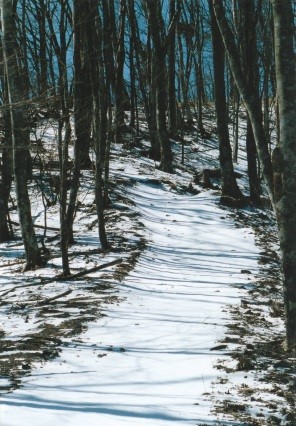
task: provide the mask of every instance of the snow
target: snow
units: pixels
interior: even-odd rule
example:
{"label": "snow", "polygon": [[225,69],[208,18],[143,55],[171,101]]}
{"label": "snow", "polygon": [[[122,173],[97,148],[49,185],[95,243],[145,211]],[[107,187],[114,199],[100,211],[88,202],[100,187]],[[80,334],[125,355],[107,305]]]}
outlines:
{"label": "snow", "polygon": [[[141,255],[134,270],[123,281],[116,284],[121,302],[104,306],[106,316],[90,324],[87,331],[76,340],[69,340],[63,347],[59,357],[36,368],[32,374],[23,379],[23,386],[12,393],[0,397],[0,426],[96,425],[113,426],[135,425],[146,426],[165,426],[172,422],[179,425],[217,424],[218,415],[212,412],[213,404],[210,395],[219,373],[215,367],[218,359],[225,359],[229,356],[221,351],[211,350],[224,335],[226,325],[230,318],[224,306],[239,303],[249,284],[250,275],[241,274],[241,270],[248,269],[255,275],[257,268],[258,249],[255,245],[253,232],[246,228],[237,228],[224,210],[217,206],[217,197],[211,192],[203,192],[197,195],[178,195],[167,186],[153,185],[149,180],[156,175],[138,161],[121,160],[124,171],[117,172],[119,165],[113,166],[113,173],[134,180],[137,184],[129,188],[128,195],[134,202],[146,229],[147,247]],[[233,419],[224,419],[222,424],[238,425]]]}

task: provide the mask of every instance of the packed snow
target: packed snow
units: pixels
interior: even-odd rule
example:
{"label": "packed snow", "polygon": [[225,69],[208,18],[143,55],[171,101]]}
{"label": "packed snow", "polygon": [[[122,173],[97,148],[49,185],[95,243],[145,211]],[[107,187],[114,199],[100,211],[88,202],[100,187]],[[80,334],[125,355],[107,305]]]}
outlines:
{"label": "packed snow", "polygon": [[[214,407],[211,394],[220,372],[215,368],[217,361],[228,357],[227,353],[215,349],[225,332],[225,328],[230,319],[225,306],[239,304],[252,275],[241,274],[241,270],[250,270],[254,275],[257,270],[258,249],[255,245],[253,232],[248,228],[238,228],[224,210],[217,206],[217,198],[210,190],[196,195],[176,194],[168,185],[155,183],[150,178],[163,175],[159,171],[153,170],[153,162],[147,160],[147,168],[138,160],[121,159],[121,172],[113,163],[113,173],[133,180],[135,184],[127,189],[128,195],[134,202],[146,230],[147,247],[141,255],[134,270],[121,282],[115,283],[121,302],[104,306],[105,317],[90,323],[87,331],[77,338],[65,341],[59,357],[36,368],[30,376],[23,378],[22,388],[1,397],[0,426],[98,425],[111,426],[131,425],[152,426],[165,426],[172,422],[179,425],[217,424],[218,414],[212,411]],[[238,424],[232,419],[227,420],[224,416],[223,424]]]}

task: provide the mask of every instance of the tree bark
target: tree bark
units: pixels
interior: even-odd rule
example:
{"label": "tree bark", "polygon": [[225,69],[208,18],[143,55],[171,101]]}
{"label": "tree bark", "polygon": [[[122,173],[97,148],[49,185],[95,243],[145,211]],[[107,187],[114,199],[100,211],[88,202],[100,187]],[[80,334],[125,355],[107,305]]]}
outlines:
{"label": "tree bark", "polygon": [[[156,114],[156,101],[155,96],[156,90],[153,91],[154,85],[152,86],[154,79],[152,75],[153,71],[152,64],[152,50],[150,44],[150,33],[148,25],[147,46],[147,51],[146,58],[143,52],[144,50],[141,40],[140,40],[138,24],[135,13],[135,7],[134,0],[128,0],[128,13],[131,35],[133,41],[135,57],[135,63],[138,75],[139,90],[140,90],[143,101],[144,107],[148,128],[150,141],[151,143],[150,156],[155,160],[159,160],[160,156],[159,143],[157,135]],[[146,67],[142,66],[146,61]]]}
{"label": "tree bark", "polygon": [[102,51],[103,41],[102,34],[98,34],[99,29],[95,22],[99,20],[96,0],[88,0],[88,28],[87,35],[88,51],[93,53],[89,55],[90,78],[92,90],[92,94],[94,109],[93,129],[94,143],[94,147],[96,155],[95,172],[95,195],[97,211],[100,242],[103,250],[108,250],[110,246],[108,241],[105,227],[104,210],[103,181],[103,173],[106,149],[107,129],[107,115],[106,92],[105,83],[99,61],[101,57],[100,51]]}
{"label": "tree bark", "polygon": [[126,103],[125,89],[124,80],[124,72],[125,50],[124,40],[126,9],[126,5],[125,0],[120,0],[120,23],[118,32],[117,49],[116,48],[115,63],[116,74],[115,83],[115,141],[118,143],[122,142],[122,132],[125,123],[124,118]]}
{"label": "tree bark", "polygon": [[89,151],[91,131],[92,108],[91,91],[91,87],[88,56],[89,54],[87,47],[86,32],[88,30],[85,3],[80,0],[74,0],[73,7],[74,31],[74,119],[75,129],[74,160],[71,187],[67,212],[68,238],[70,244],[74,244],[73,231],[73,226],[77,197],[79,186],[81,168],[86,166],[90,162],[89,155]]}
{"label": "tree bark", "polygon": [[[12,146],[11,121],[10,112],[8,106],[7,79],[3,76],[2,85],[4,105],[3,111],[4,131],[4,137],[2,141],[1,140],[2,157],[0,172],[0,242],[9,241],[12,237],[9,229],[8,218],[8,204],[12,181],[13,170],[12,163]],[[4,74],[3,66],[1,66],[1,70]],[[3,55],[2,57],[2,63],[3,61]]]}
{"label": "tree bark", "polygon": [[[60,222],[61,226],[60,237],[60,241],[62,256],[62,260],[63,270],[62,275],[66,276],[70,274],[68,252],[69,238],[67,216],[67,193],[68,187],[67,183],[68,163],[68,150],[71,137],[70,110],[70,102],[68,90],[67,57],[66,26],[67,19],[66,2],[61,2],[59,30],[60,34],[60,46],[58,50],[59,58],[59,89],[61,112],[61,116],[59,119],[59,144],[60,166],[61,185],[60,186]],[[64,127],[64,136],[62,131]]]}
{"label": "tree bark", "polygon": [[160,168],[164,171],[168,172],[172,172],[173,167],[172,166],[173,155],[168,134],[166,119],[167,107],[166,60],[165,62],[166,56],[165,41],[163,37],[164,29],[161,14],[161,6],[159,0],[145,0],[148,8],[149,23],[153,42],[155,58],[154,57],[156,86],[157,106],[157,129],[160,146],[161,158]]}
{"label": "tree bark", "polygon": [[27,125],[24,102],[20,86],[22,79],[18,68],[17,55],[18,49],[16,35],[15,19],[12,0],[1,0],[1,14],[3,37],[3,47],[5,67],[7,78],[12,130],[13,160],[13,164],[16,194],[20,225],[25,249],[26,259],[26,263],[25,270],[34,268],[42,264],[40,252],[34,230],[33,225],[30,202],[27,185],[27,160],[29,157],[29,136],[30,130]]}
{"label": "tree bark", "polygon": [[258,154],[270,199],[274,208],[273,177],[272,164],[262,120],[261,102],[252,89],[247,83],[242,68],[240,64],[239,55],[235,42],[233,34],[226,19],[224,9],[221,0],[212,0],[217,21],[224,43],[228,58],[230,67],[236,84],[249,115],[253,130]]}
{"label": "tree bark", "polygon": [[276,77],[279,109],[280,129],[279,145],[276,149],[276,157],[275,166],[277,173],[275,174],[277,184],[275,188],[275,195],[276,210],[282,256],[286,330],[286,344],[287,348],[296,350],[296,240],[295,236],[296,228],[296,179],[295,175],[296,165],[296,146],[295,142],[296,126],[296,83],[295,56],[293,46],[294,20],[291,0],[272,0],[274,21]]}
{"label": "tree bark", "polygon": [[[169,132],[172,138],[176,138],[178,133],[177,118],[177,113],[176,90],[176,63],[176,44],[175,29],[172,35],[170,44],[169,48],[168,63],[168,88],[169,110]],[[176,0],[170,0],[170,20],[172,21],[176,11]]]}
{"label": "tree bark", "polygon": [[223,41],[215,18],[211,0],[209,0],[209,6],[211,18],[211,29],[212,33],[213,55],[214,76],[215,88],[215,100],[219,146],[219,150],[222,184],[222,195],[230,196],[234,198],[242,199],[243,195],[240,190],[235,179],[230,141],[229,137],[228,122],[225,87],[225,71],[224,50]]}
{"label": "tree bark", "polygon": [[[241,50],[243,69],[244,69],[248,85],[253,87],[251,88],[259,99],[259,73],[257,57],[256,19],[256,14],[254,0],[247,0],[249,1],[242,2],[240,11],[241,41]],[[248,115],[247,122],[246,149],[247,149],[248,175],[249,179],[250,197],[251,201],[256,204],[260,204],[260,183],[257,171],[257,160],[256,145],[252,127],[249,116]],[[266,132],[265,122],[263,117],[266,141],[269,141],[269,132]]]}

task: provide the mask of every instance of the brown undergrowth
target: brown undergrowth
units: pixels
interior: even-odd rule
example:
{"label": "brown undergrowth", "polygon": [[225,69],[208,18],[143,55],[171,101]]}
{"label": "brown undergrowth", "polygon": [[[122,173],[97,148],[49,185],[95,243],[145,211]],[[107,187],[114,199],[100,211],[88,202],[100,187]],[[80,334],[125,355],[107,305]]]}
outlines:
{"label": "brown undergrowth", "polygon": [[[68,345],[70,340],[84,332],[87,328],[89,322],[94,321],[105,315],[101,312],[103,306],[120,302],[116,287],[116,282],[123,280],[135,266],[140,255],[146,246],[143,227],[138,215],[132,208],[132,202],[113,191],[112,195],[111,204],[106,213],[107,230],[112,242],[113,251],[123,257],[123,261],[107,272],[102,272],[94,277],[86,275],[73,283],[65,281],[61,282],[61,294],[68,286],[74,290],[69,290],[70,296],[60,298],[56,300],[46,302],[40,295],[40,287],[43,281],[37,280],[36,286],[27,287],[23,292],[17,293],[22,283],[21,278],[16,288],[7,294],[0,298],[0,304],[5,310],[8,317],[14,316],[16,320],[35,323],[33,328],[20,335],[5,334],[5,330],[0,333],[0,377],[5,380],[5,384],[0,387],[0,395],[12,391],[20,386],[22,377],[30,374],[33,366],[58,357],[64,345]],[[91,262],[95,252],[99,251],[90,250],[83,252],[85,264]],[[114,187],[119,188],[131,185],[130,181],[121,179],[112,183]],[[95,206],[83,206],[85,215],[91,217],[95,212]],[[90,224],[88,228],[96,227],[96,218]],[[70,258],[75,258],[76,254],[73,252]],[[104,264],[104,255],[100,261]],[[24,283],[29,282],[24,276]],[[124,228],[127,222],[129,229]],[[127,230],[129,237],[125,237]],[[77,252],[78,257],[82,252]]]}
{"label": "brown undergrowth", "polygon": [[[230,209],[229,213],[238,227],[250,227],[255,235],[255,242],[259,249],[259,273],[249,283],[246,287],[246,297],[242,299],[239,306],[228,307],[230,319],[225,338],[220,343],[231,359],[230,363],[222,361],[216,367],[228,378],[225,383],[231,380],[231,374],[242,373],[248,384],[244,383],[227,388],[224,396],[219,399],[216,408],[216,412],[231,415],[245,425],[285,425],[296,426],[296,359],[292,354],[283,350],[282,344],[284,340],[284,314],[280,262],[277,235],[275,222],[270,211],[249,208],[240,210]],[[248,381],[250,374],[253,378],[251,386]]]}

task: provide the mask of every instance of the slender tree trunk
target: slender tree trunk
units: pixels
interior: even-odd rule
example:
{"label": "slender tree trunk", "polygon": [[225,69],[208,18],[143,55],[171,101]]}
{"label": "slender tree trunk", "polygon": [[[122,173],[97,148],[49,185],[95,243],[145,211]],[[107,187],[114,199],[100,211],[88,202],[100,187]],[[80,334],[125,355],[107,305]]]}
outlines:
{"label": "slender tree trunk", "polygon": [[192,128],[194,121],[193,122],[193,117],[188,97],[188,86],[186,83],[186,79],[188,76],[184,74],[186,73],[184,59],[182,38],[180,33],[178,30],[178,38],[179,60],[179,72],[180,84],[182,92],[182,102],[183,106],[181,107],[185,110],[186,114],[187,122],[188,127]]}
{"label": "slender tree trunk", "polygon": [[268,84],[270,73],[268,64],[264,65],[263,87],[263,119],[265,132],[267,140],[270,140],[270,109],[269,100],[271,99],[271,95],[269,93],[269,84]]}
{"label": "slender tree trunk", "polygon": [[[169,132],[172,138],[176,138],[178,132],[177,121],[177,113],[176,90],[176,51],[175,53],[176,47],[176,43],[175,30],[174,30],[169,48],[168,63],[168,88],[169,110]],[[176,0],[170,0],[170,21],[172,21],[176,11]]]}
{"label": "slender tree trunk", "polygon": [[233,130],[232,135],[233,157],[233,162],[236,163],[238,162],[239,136],[239,120],[240,100],[240,96],[239,92],[236,87],[235,87],[233,91],[233,115],[232,126]]}
{"label": "slender tree trunk", "polygon": [[196,73],[196,80],[198,84],[198,95],[197,99],[198,105],[198,127],[200,134],[201,132],[202,137],[206,137],[206,134],[203,123],[203,113],[204,91],[204,82],[202,66],[202,36],[203,38],[201,20],[200,4],[200,0],[198,0],[196,5],[197,9],[197,50]]}
{"label": "slender tree trunk", "polygon": [[[257,57],[256,19],[255,5],[253,0],[249,0],[242,3],[240,11],[241,33],[241,50],[243,69],[244,69],[248,85],[251,86],[253,91],[259,99],[259,73]],[[247,122],[246,149],[247,149],[248,175],[249,179],[250,197],[251,201],[256,204],[260,204],[260,183],[257,171],[257,160],[256,145],[252,127],[249,116],[248,115]],[[269,131],[266,132],[265,121],[264,123],[264,128],[266,140],[267,142],[269,139]]]}
{"label": "slender tree trunk", "polygon": [[27,160],[29,156],[29,130],[27,126],[27,122],[20,85],[22,79],[18,69],[17,54],[18,48],[16,38],[16,34],[15,19],[12,0],[1,0],[1,14],[3,37],[3,47],[5,67],[7,78],[10,109],[12,130],[13,160],[14,175],[19,217],[26,256],[26,261],[25,270],[32,269],[41,264],[41,256],[34,230],[30,202],[27,185]]}
{"label": "slender tree trunk", "polygon": [[[152,50],[150,44],[150,33],[148,25],[147,46],[147,54],[145,58],[141,53],[143,50],[141,40],[140,40],[138,24],[136,19],[134,7],[134,0],[128,0],[128,13],[130,25],[131,35],[135,49],[134,48],[136,69],[138,74],[138,80],[139,88],[143,102],[148,128],[150,141],[151,143],[150,156],[155,160],[159,160],[160,158],[159,144],[157,135],[156,114],[156,99],[154,103],[156,90],[153,91],[154,86],[152,82],[156,80],[152,76]],[[146,67],[142,64],[146,62]]]}
{"label": "slender tree trunk", "polygon": [[39,4],[37,6],[37,14],[39,30],[39,59],[40,63],[39,86],[39,95],[45,97],[46,97],[47,93],[48,83],[47,75],[48,63],[46,53],[46,15],[45,8],[46,8],[44,0],[39,0]]}
{"label": "slender tree trunk", "polygon": [[103,41],[102,33],[98,34],[99,27],[96,24],[99,20],[96,0],[88,0],[88,5],[89,9],[88,14],[89,15],[87,36],[88,50],[94,54],[89,55],[90,78],[91,80],[92,93],[94,108],[94,122],[93,126],[94,142],[94,147],[96,155],[95,186],[95,194],[97,210],[99,233],[100,242],[103,250],[106,250],[110,248],[108,241],[105,227],[104,210],[103,179],[103,173],[106,149],[107,127],[107,115],[106,92],[105,82],[102,75],[102,69],[99,62],[101,57],[100,50],[102,50]]}
{"label": "slender tree trunk", "polygon": [[[60,161],[60,242],[62,257],[62,265],[63,269],[62,274],[64,276],[70,276],[70,271],[68,254],[69,236],[68,232],[67,213],[67,181],[68,159],[69,131],[69,127],[64,121],[62,117],[59,120],[59,139]],[[63,131],[65,124],[67,125],[64,131],[65,135],[63,137]]]}
{"label": "slender tree trunk", "polygon": [[116,142],[122,142],[122,132],[125,123],[124,118],[125,109],[126,105],[126,100],[124,80],[124,72],[125,50],[125,28],[126,6],[125,0],[120,0],[120,22],[116,54],[115,59],[116,70],[115,89],[115,138]]}
{"label": "slender tree trunk", "polygon": [[222,180],[222,195],[226,195],[235,198],[242,199],[243,196],[236,182],[233,168],[231,147],[230,143],[228,125],[228,119],[225,88],[225,71],[224,50],[223,41],[215,18],[211,0],[209,0],[209,6],[211,17],[211,27],[212,33],[213,55],[214,75],[215,89],[215,101],[219,142],[220,163]]}
{"label": "slender tree trunk", "polygon": [[256,205],[260,205],[261,203],[260,196],[261,192],[259,174],[257,168],[257,157],[256,144],[253,131],[252,125],[248,116],[247,118],[247,125],[246,146],[247,154],[248,172],[249,184],[250,198],[252,202]]}
{"label": "slender tree trunk", "polygon": [[73,4],[74,30],[74,119],[75,129],[74,160],[71,187],[67,212],[68,236],[69,244],[74,244],[73,231],[73,226],[79,183],[80,172],[82,167],[86,167],[87,163],[90,162],[89,153],[91,126],[91,115],[92,109],[91,92],[91,88],[88,57],[89,53],[87,49],[86,41],[87,21],[85,3],[80,0],[75,0]]}
{"label": "slender tree trunk", "polygon": [[136,47],[132,31],[130,31],[129,42],[129,55],[130,77],[130,120],[129,125],[133,132],[134,128],[135,130],[136,124],[136,117],[137,101],[136,78],[135,68],[134,53]]}
{"label": "slender tree trunk", "polygon": [[156,83],[157,79],[157,69],[155,61],[156,61],[155,54],[152,48],[149,51],[149,62],[148,66],[149,66],[148,70],[150,71],[149,98],[149,110],[148,114],[149,120],[149,131],[151,136],[151,144],[150,157],[156,160],[161,160],[160,144],[157,126],[157,87]]}
{"label": "slender tree trunk", "polygon": [[148,95],[147,116],[148,126],[150,137],[151,146],[150,153],[150,157],[156,160],[161,160],[160,145],[157,128],[157,90],[156,79],[157,73],[155,53],[152,48],[151,43],[151,34],[150,25],[148,25],[147,44],[147,63],[148,85],[149,89]]}
{"label": "slender tree trunk", "polygon": [[31,88],[30,78],[29,71],[28,50],[26,35],[26,23],[27,25],[26,10],[27,6],[26,4],[27,0],[22,0],[22,4],[21,25],[21,41],[20,41],[22,52],[23,74],[23,82],[22,84],[24,92],[29,99]]}
{"label": "slender tree trunk", "polygon": [[6,107],[3,114],[4,124],[4,139],[1,144],[2,152],[2,158],[0,188],[0,242],[9,241],[12,237],[9,230],[8,221],[8,204],[12,180],[12,148],[11,125],[11,120],[9,112]]}
{"label": "slender tree trunk", "polygon": [[[60,38],[59,61],[59,84],[61,109],[62,115],[59,120],[60,142],[60,222],[61,226],[60,237],[60,241],[62,256],[63,271],[61,275],[66,276],[70,275],[70,271],[68,253],[69,237],[67,215],[67,199],[68,185],[67,181],[68,165],[68,150],[71,137],[70,110],[68,87],[67,62],[66,24],[66,5],[62,1],[60,15]],[[62,130],[64,127],[64,137],[62,134]]]}
{"label": "slender tree trunk", "polygon": [[8,205],[13,173],[12,160],[12,145],[11,124],[11,120],[9,108],[9,100],[7,90],[7,80],[5,77],[5,73],[3,63],[3,50],[1,51],[1,72],[3,76],[1,83],[2,83],[3,107],[4,137],[1,142],[2,158],[0,169],[0,242],[9,241],[12,237],[9,229],[8,218]]}

